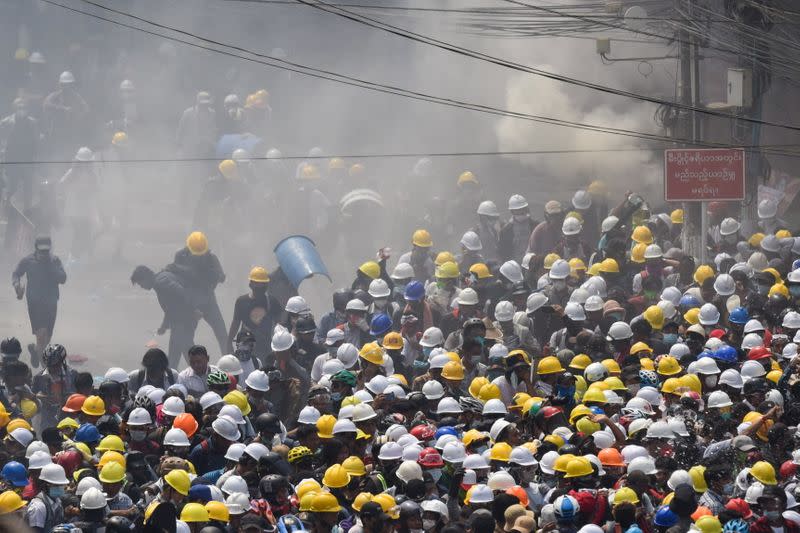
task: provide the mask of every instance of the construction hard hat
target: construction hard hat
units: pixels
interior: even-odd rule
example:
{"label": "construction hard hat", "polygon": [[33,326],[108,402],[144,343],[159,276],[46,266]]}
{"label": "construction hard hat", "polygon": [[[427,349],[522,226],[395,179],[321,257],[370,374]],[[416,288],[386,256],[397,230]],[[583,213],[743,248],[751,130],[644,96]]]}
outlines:
{"label": "construction hard hat", "polygon": [[634,228],[631,237],[635,242],[639,243],[650,244],[653,242],[653,238],[652,234],[650,230],[647,226],[641,225]]}
{"label": "construction hard hat", "polygon": [[331,466],[326,470],[322,480],[323,485],[330,488],[342,488],[346,486],[350,483],[351,477],[349,473],[345,467],[339,464],[336,464]]}
{"label": "construction hard hat", "polygon": [[505,442],[497,442],[491,447],[489,457],[491,461],[509,462],[512,450],[512,446]]}
{"label": "construction hard hat", "polygon": [[552,265],[551,269],[549,270],[548,277],[554,280],[560,280],[565,279],[571,274],[571,270],[569,264],[566,260],[562,259],[557,259]]}
{"label": "construction hard hat", "polygon": [[717,516],[709,515],[699,517],[695,522],[694,527],[701,533],[722,533],[722,524]]}
{"label": "construction hard hat", "polygon": [[557,519],[564,521],[570,521],[576,517],[580,511],[580,505],[577,499],[569,495],[563,495],[556,498],[553,504],[553,510]]}
{"label": "construction hard hat", "polygon": [[383,350],[377,342],[371,342],[364,345],[359,352],[359,356],[366,361],[376,365],[383,365]]}
{"label": "construction hard hat", "polygon": [[714,272],[711,266],[702,264],[698,266],[693,275],[693,279],[698,285],[702,285],[706,279],[714,277]]}
{"label": "construction hard hat", "polygon": [[105,414],[105,403],[101,397],[97,396],[90,396],[85,399],[80,410],[85,414],[92,416],[101,416]]}
{"label": "construction hard hat", "polygon": [[750,469],[750,475],[764,485],[777,485],[777,481],[775,469],[769,462],[763,461],[757,461]]}
{"label": "construction hard hat", "polygon": [[683,209],[674,209],[670,214],[670,218],[673,224],[684,224],[684,213]]}
{"label": "construction hard hat", "polygon": [[368,294],[373,298],[385,298],[391,295],[391,290],[390,290],[386,281],[380,278],[371,280],[368,290]]}
{"label": "construction hard hat", "polygon": [[0,494],[0,516],[14,512],[24,507],[27,503],[27,501],[22,500],[18,494],[12,490],[8,490]]}
{"label": "construction hard hat", "polygon": [[635,263],[641,264],[645,262],[645,252],[648,245],[644,243],[638,243],[632,247],[631,252],[631,261]]}
{"label": "construction hard hat", "polygon": [[626,466],[621,453],[617,448],[604,448],[598,452],[598,458],[600,459],[602,466],[611,467],[622,467]]}
{"label": "construction hard hat", "polygon": [[80,499],[80,509],[93,510],[103,509],[107,506],[106,494],[96,487],[89,487],[83,494]]}
{"label": "construction hard hat", "polygon": [[446,262],[441,265],[436,267],[435,272],[435,277],[442,279],[455,279],[459,277],[459,271],[458,267],[455,262]]}
{"label": "construction hard hat", "polygon": [[[190,442],[187,433],[182,429],[174,427],[164,435],[163,444],[167,446],[188,447],[190,446]],[[191,416],[190,414],[186,413],[186,415]]]}
{"label": "construction hard hat", "polygon": [[100,481],[106,483],[117,483],[123,481],[126,475],[126,471],[124,467],[117,462],[110,462],[104,466],[100,472],[99,477]]}
{"label": "construction hard hat", "polygon": [[249,388],[257,391],[266,392],[270,390],[269,378],[266,372],[260,370],[252,371],[245,380],[245,385]]}
{"label": "construction hard hat", "polygon": [[588,355],[584,354],[578,354],[573,357],[570,362],[568,366],[572,369],[579,370],[583,370],[591,363],[591,359]]}
{"label": "construction hard hat", "polygon": [[509,198],[508,203],[508,207],[509,211],[524,209],[528,207],[529,205],[525,197],[518,194],[514,194]]}
{"label": "construction hard hat", "polygon": [[710,303],[705,303],[700,309],[698,317],[699,323],[704,326],[709,326],[714,325],[718,323],[720,318],[720,312],[714,305]]}
{"label": "construction hard hat", "polygon": [[603,393],[603,391],[596,388],[589,388],[584,394],[582,400],[583,403],[587,403],[591,402],[594,403],[603,404],[607,403],[606,397]]}
{"label": "construction hard hat", "polygon": [[565,371],[558,358],[554,356],[548,356],[541,359],[537,364],[536,372],[541,375],[559,373]]}
{"label": "construction hard hat", "polygon": [[562,224],[562,233],[567,236],[579,234],[582,228],[582,224],[581,221],[574,217],[570,216],[565,218]]}
{"label": "construction hard hat", "polygon": [[604,273],[620,273],[619,266],[616,260],[612,258],[606,258],[600,263],[599,272]]}
{"label": "construction hard hat", "polygon": [[479,251],[483,249],[482,244],[480,238],[476,232],[472,231],[467,231],[461,238],[460,244],[470,251]]}
{"label": "construction hard hat", "polygon": [[376,279],[380,277],[381,270],[380,266],[377,262],[373,261],[368,261],[363,263],[359,266],[358,270],[369,278]]}
{"label": "construction hard hat", "polygon": [[669,356],[663,356],[659,361],[657,367],[657,373],[663,375],[670,376],[678,374],[682,371],[682,368],[675,357]]}
{"label": "construction hard hat", "polygon": [[634,490],[628,487],[622,487],[616,491],[613,495],[613,499],[612,504],[615,507],[622,503],[627,503],[638,504],[640,500],[639,500],[638,496]]}
{"label": "construction hard hat", "polygon": [[206,503],[205,508],[207,512],[209,520],[214,520],[225,523],[229,522],[230,516],[230,512],[226,504],[220,501],[212,500]]}
{"label": "construction hard hat", "polygon": [[696,493],[703,493],[708,490],[705,479],[705,473],[706,467],[701,465],[695,465],[688,470],[689,474],[691,478],[693,487]]}
{"label": "construction hard hat", "polygon": [[200,503],[187,503],[183,508],[180,514],[180,520],[187,523],[199,523],[208,522],[209,518],[208,512],[204,505]]}
{"label": "construction hard hat", "polygon": [[728,217],[722,220],[720,224],[719,231],[722,236],[726,236],[738,233],[741,228],[741,224],[733,218]]}
{"label": "construction hard hat", "polygon": [[442,377],[446,379],[455,381],[459,381],[464,379],[464,367],[460,362],[450,361],[445,364],[442,370]]}
{"label": "construction hard hat", "polygon": [[58,464],[51,463],[42,467],[39,479],[53,485],[67,485],[69,482],[66,476],[64,468]]}
{"label": "construction hard hat", "polygon": [[125,448],[124,444],[122,440],[119,436],[115,435],[108,435],[102,439],[96,447],[97,450],[102,451],[115,451],[121,453],[125,453]]}
{"label": "construction hard hat", "polygon": [[782,283],[776,283],[769,289],[768,296],[772,296],[777,294],[786,297],[784,298],[789,298],[789,291],[787,286]]}
{"label": "construction hard hat", "polygon": [[499,217],[500,215],[499,211],[495,203],[491,201],[487,200],[480,203],[477,209],[477,214],[492,217]]}
{"label": "construction hard hat", "polygon": [[188,495],[191,482],[188,474],[185,470],[179,469],[172,470],[164,476],[164,480],[166,483],[180,494],[186,496]]}
{"label": "construction hard hat", "polygon": [[404,341],[402,335],[398,332],[388,332],[384,337],[382,342],[385,349],[394,350],[399,350],[403,349],[404,345]]}
{"label": "construction hard hat", "polygon": [[757,209],[759,219],[767,219],[774,218],[777,214],[778,208],[778,204],[775,200],[769,199],[764,199],[759,202]]}
{"label": "construction hard hat", "polygon": [[272,337],[271,342],[271,347],[274,352],[282,352],[290,349],[294,343],[294,338],[291,333],[284,329],[280,329],[276,328],[277,330]]}
{"label": "construction hard hat", "polygon": [[186,245],[192,255],[198,256],[206,254],[209,250],[208,241],[206,235],[199,231],[193,231],[187,238]]}
{"label": "construction hard hat", "polygon": [[259,283],[268,283],[270,280],[267,270],[264,267],[258,266],[252,268],[249,274],[249,281]]}
{"label": "construction hard hat", "polygon": [[606,366],[599,362],[593,362],[584,369],[583,377],[590,383],[599,382],[603,380],[609,376],[609,371]]}
{"label": "construction hard hat", "polygon": [[413,233],[412,238],[412,244],[419,247],[423,247],[428,248],[433,245],[432,237],[428,231],[424,229],[418,229]]}
{"label": "construction hard hat", "polygon": [[664,314],[662,308],[657,305],[652,305],[647,308],[643,314],[643,318],[647,321],[654,330],[660,330],[663,328],[665,320]]}

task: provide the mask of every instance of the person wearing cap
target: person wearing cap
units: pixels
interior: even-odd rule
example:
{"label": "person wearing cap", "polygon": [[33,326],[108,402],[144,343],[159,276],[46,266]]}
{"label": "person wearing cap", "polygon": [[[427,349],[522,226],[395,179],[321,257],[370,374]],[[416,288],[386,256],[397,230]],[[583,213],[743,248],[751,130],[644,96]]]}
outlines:
{"label": "person wearing cap", "polygon": [[[249,276],[249,292],[240,296],[236,299],[228,335],[229,342],[234,342],[239,332],[245,330],[251,333],[255,338],[253,353],[257,358],[263,358],[270,350],[270,342],[273,328],[275,324],[279,323],[282,307],[278,301],[268,290],[270,278],[267,271],[264,267],[258,266],[251,269]],[[246,369],[243,365],[244,378],[254,369]],[[249,358],[239,357],[244,366]]]}
{"label": "person wearing cap", "polygon": [[549,200],[544,207],[544,220],[536,225],[531,231],[528,245],[527,252],[542,256],[552,252],[562,237],[562,226],[565,219],[565,215],[561,203],[555,200]]}
{"label": "person wearing cap", "polygon": [[59,286],[66,282],[67,276],[59,257],[50,253],[52,245],[50,236],[38,236],[35,241],[33,253],[21,259],[12,273],[12,284],[16,292],[17,299],[21,300],[25,295],[32,332],[36,337],[36,344],[28,344],[28,350],[31,356],[31,363],[34,368],[39,367],[39,359],[46,345],[50,342],[57,315],[57,306],[60,294]]}

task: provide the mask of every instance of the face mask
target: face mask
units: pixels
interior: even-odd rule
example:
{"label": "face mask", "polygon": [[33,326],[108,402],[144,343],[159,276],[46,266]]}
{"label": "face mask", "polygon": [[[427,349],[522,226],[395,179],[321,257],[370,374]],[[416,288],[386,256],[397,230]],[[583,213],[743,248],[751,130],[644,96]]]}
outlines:
{"label": "face mask", "polygon": [[720,413],[721,420],[729,420],[731,417],[731,412],[724,412]]}
{"label": "face mask", "polygon": [[423,519],[423,529],[427,531],[430,531],[436,528],[437,522],[433,520]]}
{"label": "face mask", "polygon": [[423,372],[427,371],[428,367],[428,363],[424,361],[415,360],[413,363],[413,367],[416,372],[418,370]]}
{"label": "face mask", "polygon": [[145,440],[147,436],[147,431],[142,431],[134,430],[132,431],[128,431],[130,436],[133,441],[140,442]]}
{"label": "face mask", "polygon": [[658,293],[654,291],[644,291],[644,295],[647,300],[652,301],[657,299],[658,297]]}
{"label": "face mask", "polygon": [[473,339],[477,342],[483,347],[485,343],[485,338],[482,336],[477,336]]}
{"label": "face mask", "polygon": [[723,494],[726,495],[730,496],[734,491],[735,486],[734,483],[729,483],[725,485],[724,485],[722,489]]}
{"label": "face mask", "polygon": [[488,448],[489,447],[485,445],[481,445],[474,448],[476,454],[483,454]]}
{"label": "face mask", "polygon": [[557,480],[554,478],[547,477],[549,478],[544,478],[542,481],[547,487],[552,488],[556,486]]}
{"label": "face mask", "polygon": [[790,294],[794,297],[800,297],[800,285],[791,285],[790,284],[789,289]]}
{"label": "face mask", "polygon": [[342,393],[338,392],[332,392],[331,395],[331,399],[335,402],[337,402],[341,400],[343,396]]}
{"label": "face mask", "polygon": [[667,333],[663,334],[663,340],[665,344],[670,345],[677,343],[678,337],[677,333]]}
{"label": "face mask", "polygon": [[393,288],[393,293],[397,296],[403,296],[406,288],[405,284],[396,284]]}
{"label": "face mask", "polygon": [[558,291],[562,291],[566,289],[567,285],[565,280],[561,279],[562,280],[553,280],[553,281],[552,285],[554,290]]}
{"label": "face mask", "polygon": [[436,483],[441,479],[442,475],[442,470],[440,469],[432,469],[427,471],[430,473],[433,480]]}
{"label": "face mask", "polygon": [[62,486],[52,486],[48,488],[48,493],[51,498],[55,499],[63,497],[65,494],[65,488]]}
{"label": "face mask", "polygon": [[770,523],[777,523],[781,522],[782,518],[781,512],[779,511],[766,511],[765,510],[764,515]]}
{"label": "face mask", "polygon": [[529,219],[529,214],[516,214],[518,215],[513,215],[513,218],[515,222],[523,222]]}
{"label": "face mask", "polygon": [[429,357],[433,349],[433,347],[423,347],[422,350],[423,354],[427,357]]}

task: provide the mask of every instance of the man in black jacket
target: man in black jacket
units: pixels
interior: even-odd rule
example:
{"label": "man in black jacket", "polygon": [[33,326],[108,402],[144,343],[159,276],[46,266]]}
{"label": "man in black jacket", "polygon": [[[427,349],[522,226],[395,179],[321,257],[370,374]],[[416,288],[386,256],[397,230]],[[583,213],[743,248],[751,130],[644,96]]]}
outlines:
{"label": "man in black jacket", "polygon": [[49,236],[40,236],[35,239],[35,251],[21,260],[12,274],[12,283],[17,295],[17,299],[21,299],[26,293],[26,287],[22,280],[23,275],[27,277],[27,305],[33,333],[36,337],[36,344],[29,344],[28,349],[31,356],[31,365],[38,368],[40,355],[51,340],[57,313],[57,305],[60,294],[59,285],[66,283],[66,273],[59,258],[50,253],[52,244]]}
{"label": "man in black jacket", "polygon": [[146,266],[138,265],[131,276],[131,282],[147,290],[154,290],[164,314],[162,322],[158,329],[158,334],[162,336],[169,328],[170,336],[168,351],[169,368],[177,368],[181,355],[186,353],[194,343],[194,335],[200,314],[192,294],[184,285],[182,280],[175,274],[166,270],[156,273]]}

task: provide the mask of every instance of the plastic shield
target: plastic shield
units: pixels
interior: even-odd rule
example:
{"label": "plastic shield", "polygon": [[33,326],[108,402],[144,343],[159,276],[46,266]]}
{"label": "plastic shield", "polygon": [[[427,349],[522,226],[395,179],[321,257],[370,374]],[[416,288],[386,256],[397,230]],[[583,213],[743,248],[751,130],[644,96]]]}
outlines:
{"label": "plastic shield", "polygon": [[323,275],[332,282],[327,269],[313,241],[304,235],[295,235],[282,239],[273,250],[281,268],[292,285],[296,288],[307,278],[315,274]]}

